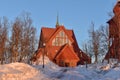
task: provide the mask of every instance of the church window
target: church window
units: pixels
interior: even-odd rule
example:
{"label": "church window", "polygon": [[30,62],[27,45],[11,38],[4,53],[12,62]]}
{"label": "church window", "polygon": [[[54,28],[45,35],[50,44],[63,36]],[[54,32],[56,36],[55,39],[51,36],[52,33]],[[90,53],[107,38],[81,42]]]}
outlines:
{"label": "church window", "polygon": [[70,44],[71,44],[71,42],[68,38],[64,31],[60,31],[53,40],[52,43],[53,46],[61,46],[67,43]]}
{"label": "church window", "polygon": [[64,37],[64,32],[62,30],[60,33],[60,37]]}

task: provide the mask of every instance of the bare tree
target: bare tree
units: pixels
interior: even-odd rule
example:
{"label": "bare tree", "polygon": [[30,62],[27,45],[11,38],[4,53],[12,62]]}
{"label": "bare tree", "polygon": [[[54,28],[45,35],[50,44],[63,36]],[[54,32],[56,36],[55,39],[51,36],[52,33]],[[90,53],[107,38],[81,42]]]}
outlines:
{"label": "bare tree", "polygon": [[84,42],[82,46],[82,50],[89,55],[92,60],[93,54],[94,56],[92,49],[92,47],[90,41],[86,41],[88,42]]}
{"label": "bare tree", "polygon": [[29,14],[27,13],[23,13],[21,16],[17,17],[12,26],[12,30],[11,45],[11,49],[13,60],[11,60],[15,62],[17,61],[24,62],[28,62],[30,58],[31,54],[33,54],[33,53],[35,50],[36,33],[35,34],[36,30],[33,26],[32,23],[32,19],[31,19]]}
{"label": "bare tree", "polygon": [[100,46],[100,52],[103,59],[105,55],[110,47],[111,40],[109,38],[109,31],[108,26],[105,26],[101,25],[99,29],[100,35],[101,33]]}
{"label": "bare tree", "polygon": [[91,45],[95,58],[95,63],[99,62],[98,61],[98,58],[100,45],[100,41],[101,33],[100,35],[99,30],[96,30],[95,32],[94,27],[94,23],[91,23],[91,25],[92,29],[90,31],[89,29],[90,40],[92,47]]}
{"label": "bare tree", "polygon": [[20,49],[21,45],[20,41],[21,42],[22,31],[22,27],[21,22],[19,18],[16,18],[16,19],[12,26],[12,33],[10,45],[11,58],[11,62],[15,62],[18,61],[18,56],[20,53]]}
{"label": "bare tree", "polygon": [[22,46],[21,47],[22,51],[21,52],[21,59],[26,60],[26,58],[28,63],[29,60],[27,59],[30,59],[31,53],[32,55],[35,50],[35,41],[36,37],[35,39],[36,32],[35,34],[36,30],[33,26],[32,24],[32,20],[29,15],[31,14],[27,13],[24,13],[21,18],[22,23],[23,25],[22,24],[23,28],[23,34],[22,35],[23,39],[21,41]]}
{"label": "bare tree", "polygon": [[3,62],[5,59],[5,55],[7,50],[7,46],[8,36],[8,22],[7,18],[3,17],[4,18],[0,20],[0,60],[2,65],[3,63]]}

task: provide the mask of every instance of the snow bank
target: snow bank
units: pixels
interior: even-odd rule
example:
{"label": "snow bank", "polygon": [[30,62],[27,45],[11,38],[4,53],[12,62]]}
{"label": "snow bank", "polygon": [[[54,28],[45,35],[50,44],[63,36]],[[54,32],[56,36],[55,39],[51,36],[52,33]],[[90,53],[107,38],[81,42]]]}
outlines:
{"label": "snow bank", "polygon": [[51,61],[49,59],[47,56],[44,56],[44,69],[43,66],[43,57],[41,57],[35,62],[34,62],[32,66],[38,70],[39,72],[40,70],[40,73],[44,75],[44,76],[50,80],[58,80],[58,78],[57,78],[60,74],[61,76],[61,70],[60,72],[61,68],[62,67],[60,67]]}
{"label": "snow bank", "polygon": [[103,77],[102,79],[107,80],[120,80],[120,65],[119,63],[117,67],[116,65],[110,68],[112,69],[109,70],[108,71]]}
{"label": "snow bank", "polygon": [[[64,67],[60,67],[55,64],[49,60],[50,59],[45,56],[45,66],[46,67],[42,68],[43,63],[41,62],[43,62],[43,58],[42,57],[36,62],[35,62],[33,67],[37,68],[37,69],[42,72],[39,72],[48,78],[52,80],[89,80],[93,78],[93,76],[97,75],[98,74],[93,71],[89,69],[86,69],[85,66],[80,66],[72,68],[66,67],[68,68]],[[35,65],[36,64],[38,65]]]}
{"label": "snow bank", "polygon": [[0,80],[39,80],[43,78],[45,77],[43,75],[38,72],[40,71],[38,71],[32,67],[27,64],[21,63],[10,63],[12,64],[1,65],[0,68]]}
{"label": "snow bank", "polygon": [[42,68],[43,63],[41,62],[43,62],[42,57],[38,60],[37,64],[39,64],[34,66],[34,67],[38,69],[40,72],[42,74],[51,80],[120,80],[120,67],[113,64],[116,64],[114,63],[108,64],[105,62],[106,63],[90,64],[88,66],[88,67],[87,69],[85,65],[80,65],[77,67],[72,68],[60,67],[53,63],[46,57],[45,58],[45,68]]}
{"label": "snow bank", "polygon": [[[44,56],[44,63],[45,71],[47,69],[51,70],[52,69],[59,69],[60,67],[51,61],[49,59],[47,56]],[[34,65],[32,66],[36,66],[34,67],[38,69],[42,68],[43,64],[43,57],[41,56],[36,62],[32,63]]]}
{"label": "snow bank", "polygon": [[114,64],[116,63],[109,64],[105,63],[91,64],[88,65],[88,67],[87,69],[85,65],[80,65],[76,67],[73,68],[67,67],[68,68],[64,67],[60,67],[55,64],[48,59],[50,58],[45,57],[45,64],[43,69],[42,65],[43,67],[42,58],[38,60],[39,61],[34,64],[38,63],[36,64],[38,65],[31,65],[31,66],[27,64],[21,63],[14,63],[3,65],[0,66],[0,80],[120,80],[120,64]]}

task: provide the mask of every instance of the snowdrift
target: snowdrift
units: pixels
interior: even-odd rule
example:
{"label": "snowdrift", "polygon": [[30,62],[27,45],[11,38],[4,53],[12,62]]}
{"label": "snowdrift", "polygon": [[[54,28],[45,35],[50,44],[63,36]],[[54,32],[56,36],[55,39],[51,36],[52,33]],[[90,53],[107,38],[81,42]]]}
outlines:
{"label": "snowdrift", "polygon": [[10,63],[12,64],[8,64],[2,65],[0,67],[0,80],[39,80],[43,77],[40,77],[43,75],[39,73],[39,71],[32,67],[27,64],[21,63]]}
{"label": "snowdrift", "polygon": [[0,66],[0,80],[120,80],[120,64],[115,65],[117,64],[114,63],[110,64],[105,63],[91,64],[88,65],[88,67],[87,69],[85,65],[80,65],[76,67],[73,68],[67,67],[68,68],[64,67],[60,67],[55,64],[52,62],[46,57],[45,58],[45,65],[44,69],[43,66],[42,68],[43,62],[41,57],[37,62],[34,62],[34,65],[30,65],[22,63],[17,63],[19,62],[9,64],[1,65]]}

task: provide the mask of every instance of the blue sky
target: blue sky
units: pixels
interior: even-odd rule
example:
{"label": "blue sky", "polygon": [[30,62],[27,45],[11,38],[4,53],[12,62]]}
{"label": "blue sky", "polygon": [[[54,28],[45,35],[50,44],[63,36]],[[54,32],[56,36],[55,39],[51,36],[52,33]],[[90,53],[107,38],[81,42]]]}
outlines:
{"label": "blue sky", "polygon": [[0,17],[4,16],[8,17],[9,20],[14,20],[16,16],[20,15],[23,11],[30,12],[33,21],[33,25],[37,28],[37,37],[39,37],[41,27],[43,26],[50,27],[55,27],[56,21],[56,17],[58,12],[59,14],[59,23],[64,25],[65,27],[69,29],[73,29],[77,39],[79,46],[83,44],[82,43],[88,39],[88,29],[90,29],[91,22],[94,22],[95,24],[95,28],[97,28],[101,25],[106,25],[107,20],[109,20],[108,12],[111,12],[117,0],[0,0]]}

